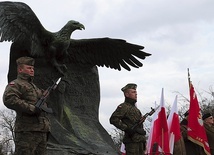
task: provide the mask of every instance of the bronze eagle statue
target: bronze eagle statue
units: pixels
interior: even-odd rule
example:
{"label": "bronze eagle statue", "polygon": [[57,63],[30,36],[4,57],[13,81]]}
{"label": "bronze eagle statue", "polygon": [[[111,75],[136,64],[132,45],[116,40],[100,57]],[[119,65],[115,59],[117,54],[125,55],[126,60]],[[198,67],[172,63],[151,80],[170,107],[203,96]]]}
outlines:
{"label": "bronze eagle statue", "polygon": [[67,23],[62,29],[54,33],[46,30],[40,22],[36,15],[28,5],[24,3],[20,2],[14,2],[4,1],[0,3],[0,42],[7,41],[12,41],[11,50],[10,52],[17,52],[18,49],[20,53],[24,51],[26,55],[34,57],[43,57],[61,73],[64,74],[66,70],[66,63],[74,63],[82,65],[103,66],[118,70],[121,70],[121,66],[127,70],[131,70],[129,66],[138,68],[144,65],[136,58],[143,59],[152,54],[141,51],[145,48],[140,45],[129,43],[122,39],[115,39],[106,37],[104,38],[80,39],[72,39],[71,34],[76,30],[80,30],[85,29],[84,25],[76,21],[72,20]]}

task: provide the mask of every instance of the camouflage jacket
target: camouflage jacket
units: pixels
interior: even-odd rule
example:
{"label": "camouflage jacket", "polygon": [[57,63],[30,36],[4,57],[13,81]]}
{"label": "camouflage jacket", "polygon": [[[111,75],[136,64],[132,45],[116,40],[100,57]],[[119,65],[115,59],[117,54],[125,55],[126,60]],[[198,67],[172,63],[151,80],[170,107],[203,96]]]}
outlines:
{"label": "camouflage jacket", "polygon": [[173,155],[187,155],[186,152],[185,145],[182,135],[179,141],[178,139],[177,143],[176,141],[174,145]]}
{"label": "camouflage jacket", "polygon": [[6,87],[5,91],[3,95],[3,101],[6,107],[8,107],[8,108],[16,111],[15,132],[28,131],[33,131],[48,132],[50,129],[50,124],[45,112],[37,113],[36,112],[35,104],[37,101],[42,95],[42,90],[41,90],[35,86],[32,82],[32,78],[25,74],[18,74],[17,79],[9,83]]}
{"label": "camouflage jacket", "polygon": [[214,155],[214,126],[210,126],[205,123],[204,124],[205,130],[207,135],[208,141],[210,147],[211,153],[211,155]]}
{"label": "camouflage jacket", "polygon": [[[130,135],[130,134],[126,132],[126,130],[129,129],[136,123],[141,119],[142,115],[139,109],[135,106],[135,102],[132,101],[134,100],[128,99],[126,98],[125,102],[120,104],[117,108],[113,113],[110,118],[110,123],[112,124],[119,129],[120,129],[125,132],[124,138],[123,141],[124,143],[135,142],[146,142],[145,135],[140,134],[136,132],[134,134]],[[143,128],[143,124],[142,126],[139,128]]]}
{"label": "camouflage jacket", "polygon": [[186,155],[204,155],[204,153],[203,148],[195,143],[194,143],[188,139],[187,130],[188,127],[187,126],[188,122],[186,118],[182,120],[180,124],[181,133],[184,141],[186,151]]}

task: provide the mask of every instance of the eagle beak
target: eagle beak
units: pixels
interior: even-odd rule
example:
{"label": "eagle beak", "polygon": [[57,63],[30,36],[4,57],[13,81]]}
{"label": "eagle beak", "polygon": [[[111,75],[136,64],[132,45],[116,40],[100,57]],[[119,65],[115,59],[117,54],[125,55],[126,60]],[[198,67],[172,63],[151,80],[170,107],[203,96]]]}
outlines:
{"label": "eagle beak", "polygon": [[81,30],[85,30],[84,24],[83,26],[81,23],[79,29]]}

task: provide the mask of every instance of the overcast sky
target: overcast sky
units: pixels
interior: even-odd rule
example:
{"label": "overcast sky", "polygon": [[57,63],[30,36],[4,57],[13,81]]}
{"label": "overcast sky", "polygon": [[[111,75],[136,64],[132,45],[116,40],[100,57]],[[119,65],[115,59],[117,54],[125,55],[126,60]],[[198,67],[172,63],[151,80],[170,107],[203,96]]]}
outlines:
{"label": "overcast sky", "polygon": [[[138,85],[138,106],[142,113],[148,112],[151,106],[154,107],[155,100],[159,105],[161,90],[164,87],[164,94],[166,103],[171,106],[174,101],[175,95],[174,91],[178,91],[187,97],[189,96],[187,74],[187,68],[189,68],[192,82],[198,90],[207,90],[214,85],[214,64],[213,60],[214,56],[214,8],[214,0],[117,0],[63,0],[59,1],[47,0],[36,0],[32,1],[26,0],[19,0],[26,3],[30,6],[46,29],[53,32],[58,31],[69,20],[75,20],[80,22],[85,25],[86,30],[73,32],[72,38],[89,38],[106,37],[126,39],[129,42],[145,46],[145,51],[153,55],[143,60],[144,67],[137,69],[133,68],[130,72],[125,70],[119,71],[106,68],[99,68],[100,84],[101,88],[100,117],[100,121],[108,132],[114,127],[109,124],[109,117],[118,105],[124,101],[123,95],[120,89],[128,83],[133,82]],[[1,99],[5,87],[7,83],[7,75],[9,59],[9,53],[10,43],[4,42],[0,44],[1,57],[0,58],[0,95]],[[2,101],[0,108],[4,108]]]}

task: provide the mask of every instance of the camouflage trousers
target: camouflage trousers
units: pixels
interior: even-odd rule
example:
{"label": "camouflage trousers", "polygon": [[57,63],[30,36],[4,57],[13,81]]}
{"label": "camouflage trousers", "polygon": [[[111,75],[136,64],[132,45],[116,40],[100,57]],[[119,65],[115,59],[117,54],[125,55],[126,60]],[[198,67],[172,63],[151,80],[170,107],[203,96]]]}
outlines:
{"label": "camouflage trousers", "polygon": [[15,155],[47,155],[47,149],[46,151],[47,143],[47,132],[33,132],[30,131],[26,132],[16,132],[15,135]]}
{"label": "camouflage trousers", "polygon": [[139,142],[137,143],[126,143],[125,145],[126,155],[144,155],[145,145],[143,142]]}

